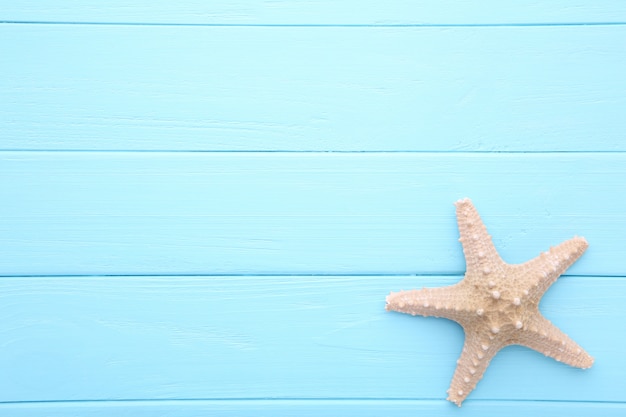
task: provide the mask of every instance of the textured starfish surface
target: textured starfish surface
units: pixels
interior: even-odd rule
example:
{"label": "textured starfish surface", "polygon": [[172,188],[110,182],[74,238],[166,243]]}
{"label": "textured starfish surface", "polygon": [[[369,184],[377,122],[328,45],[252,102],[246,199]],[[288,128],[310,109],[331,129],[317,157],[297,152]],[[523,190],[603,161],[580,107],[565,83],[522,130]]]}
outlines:
{"label": "textured starfish surface", "polygon": [[469,198],[455,202],[461,242],[466,261],[466,273],[464,279],[454,285],[438,288],[430,288],[392,293],[387,297],[386,309],[414,315],[442,317],[456,321],[464,328],[465,342],[448,393],[448,399],[459,406],[480,380],[491,360],[501,348],[514,344],[527,346],[557,360],[578,368],[590,368],[593,363],[593,358],[565,334],[540,314],[538,305],[543,294],[560,275],[581,256],[589,245],[583,237],[574,237],[522,264],[507,264],[500,258],[478,213]]}

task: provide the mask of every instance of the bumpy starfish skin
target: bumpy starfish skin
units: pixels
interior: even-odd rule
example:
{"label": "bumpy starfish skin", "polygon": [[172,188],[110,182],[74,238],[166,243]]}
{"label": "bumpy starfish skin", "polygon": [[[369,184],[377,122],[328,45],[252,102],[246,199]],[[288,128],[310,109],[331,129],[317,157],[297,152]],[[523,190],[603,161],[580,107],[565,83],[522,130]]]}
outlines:
{"label": "bumpy starfish skin", "polygon": [[514,344],[527,346],[557,360],[579,368],[590,368],[594,359],[571,339],[541,315],[537,306],[543,294],[558,277],[581,256],[588,246],[584,238],[578,237],[568,240],[527,262],[515,265],[507,264],[500,258],[478,213],[469,198],[455,202],[460,237],[466,261],[466,273],[463,280],[452,286],[391,293],[387,298],[386,309],[414,315],[442,317],[456,321],[463,327],[465,334],[465,343],[448,392],[448,399],[459,406],[482,377],[490,361],[501,348]]}

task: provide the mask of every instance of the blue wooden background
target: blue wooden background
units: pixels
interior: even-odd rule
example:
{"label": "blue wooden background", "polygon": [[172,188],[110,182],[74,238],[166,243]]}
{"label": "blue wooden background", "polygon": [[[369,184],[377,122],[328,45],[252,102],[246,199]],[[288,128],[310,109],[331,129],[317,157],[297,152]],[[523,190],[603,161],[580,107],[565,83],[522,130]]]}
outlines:
{"label": "blue wooden background", "polygon": [[[111,0],[19,1],[0,0],[0,415],[5,416],[386,415],[390,416],[625,415],[626,247],[626,2],[617,0],[493,1],[430,0],[196,1]],[[541,311],[597,359],[591,370],[573,369],[520,346],[503,349],[460,411],[444,397],[464,340],[461,327],[450,321],[385,313],[383,300],[390,290],[451,284],[462,278],[464,267],[452,202],[471,196],[506,262],[521,262],[574,235],[586,236],[591,248],[544,297]]]}

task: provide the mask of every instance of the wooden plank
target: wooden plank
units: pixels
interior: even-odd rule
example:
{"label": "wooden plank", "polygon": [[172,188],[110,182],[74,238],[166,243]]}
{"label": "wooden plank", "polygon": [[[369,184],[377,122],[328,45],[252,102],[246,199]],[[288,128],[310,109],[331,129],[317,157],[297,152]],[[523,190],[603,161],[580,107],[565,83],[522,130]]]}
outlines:
{"label": "wooden plank", "polygon": [[[186,417],[218,414],[225,417],[232,416],[268,416],[275,417],[296,415],[305,417],[358,415],[364,417],[386,415],[395,417],[425,415],[436,417],[452,416],[459,412],[451,404],[443,401],[379,400],[341,400],[337,401],[319,400],[224,400],[222,401],[157,401],[65,403],[5,404],[0,405],[0,412],[5,412],[14,417],[44,416],[52,417],[74,415],[84,417],[108,416],[112,413],[120,417],[151,417],[155,416]],[[529,412],[535,415],[559,415],[571,417],[587,417],[591,415],[601,415],[605,417],[622,417],[626,411],[624,403],[546,402],[516,402],[472,401],[468,399],[463,409],[463,416],[476,417],[524,416]]]}
{"label": "wooden plank", "polygon": [[[343,398],[347,397],[442,398],[462,343],[460,328],[440,320],[417,319],[385,313],[382,308],[385,292],[401,286],[450,284],[459,278],[371,277],[313,277],[182,278],[140,279],[2,279],[3,315],[2,333],[4,338],[2,401],[158,398],[300,397]],[[597,366],[588,372],[573,370],[522,348],[503,351],[477,390],[474,399],[552,399],[624,401],[619,382],[624,363],[620,348],[612,343],[624,330],[620,323],[612,335],[600,324],[625,313],[620,297],[625,280],[594,278],[561,281],[544,301],[547,316],[562,327],[597,357]]]}
{"label": "wooden plank", "polygon": [[531,0],[508,2],[485,0],[479,2],[466,0],[392,0],[384,2],[369,0],[350,0],[338,2],[329,0],[305,1],[307,2],[246,0],[224,2],[189,0],[170,2],[152,2],[145,0],[112,0],[105,2],[93,0],[81,0],[61,3],[48,0],[11,2],[2,5],[1,19],[11,21],[82,22],[122,22],[145,23],[208,24],[355,24],[368,25],[391,24],[512,24],[535,23],[577,23],[626,22],[626,6],[620,0],[588,0],[539,2]]}
{"label": "wooden plank", "polygon": [[[461,277],[340,276],[280,277],[67,277],[4,278],[0,280],[0,388],[0,402],[163,399],[299,399],[388,399],[443,400],[463,342],[462,328],[448,320],[386,313],[383,300],[391,289],[451,285]],[[559,280],[545,296],[540,307],[546,316],[590,352],[597,361],[589,371],[572,368],[523,347],[508,347],[498,354],[470,399],[475,400],[624,402],[626,398],[621,382],[626,364],[623,348],[626,279],[593,277],[566,277]]]}
{"label": "wooden plank", "polygon": [[2,136],[0,150],[129,150],[450,151],[625,151],[626,120],[620,111],[626,106],[626,56],[623,41],[626,37],[626,26],[405,28],[346,27],[195,27],[59,25],[0,25],[0,76]]}
{"label": "wooden plank", "polygon": [[587,253],[568,270],[569,274],[626,275],[626,263],[619,238],[626,235],[626,222],[621,205],[611,203],[624,192],[626,177],[626,154],[456,154],[394,153],[390,154],[248,153],[178,153],[2,152],[0,160],[0,240],[0,273],[6,275],[127,274],[298,274],[325,273],[372,274],[462,274],[464,262],[452,202],[467,196],[473,199],[505,261],[522,262],[575,235],[585,236],[591,244]]}

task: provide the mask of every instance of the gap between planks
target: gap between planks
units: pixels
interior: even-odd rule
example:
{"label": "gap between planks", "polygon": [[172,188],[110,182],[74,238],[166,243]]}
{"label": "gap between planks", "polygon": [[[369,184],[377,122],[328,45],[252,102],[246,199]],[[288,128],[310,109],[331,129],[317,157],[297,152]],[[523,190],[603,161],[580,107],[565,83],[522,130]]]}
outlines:
{"label": "gap between planks", "polygon": [[484,27],[488,28],[499,27],[559,27],[582,26],[625,26],[626,22],[619,21],[613,22],[539,22],[517,23],[444,23],[438,24],[434,23],[416,24],[307,24],[270,24],[252,23],[248,24],[242,23],[194,23],[160,22],[126,22],[122,21],[116,22],[74,21],[1,20],[0,24],[33,25],[70,25],[93,26],[148,26],[171,27],[238,27],[297,28],[301,27],[304,28],[477,28]]}

